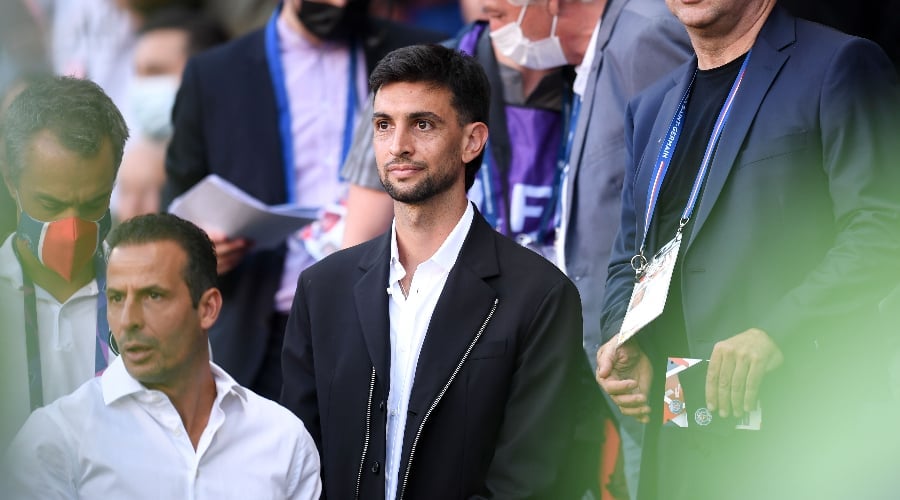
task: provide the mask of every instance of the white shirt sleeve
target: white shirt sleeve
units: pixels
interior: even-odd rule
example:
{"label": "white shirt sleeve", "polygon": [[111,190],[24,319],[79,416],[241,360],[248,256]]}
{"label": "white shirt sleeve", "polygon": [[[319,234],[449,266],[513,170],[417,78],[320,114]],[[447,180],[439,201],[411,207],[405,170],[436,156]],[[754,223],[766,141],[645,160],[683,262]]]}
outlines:
{"label": "white shirt sleeve", "polygon": [[321,494],[320,461],[316,445],[308,432],[303,425],[299,423],[292,462],[287,483],[288,487],[286,498],[297,500],[318,500]]}
{"label": "white shirt sleeve", "polygon": [[7,450],[4,459],[9,476],[7,488],[11,499],[33,499],[37,500],[78,499],[76,483],[74,444],[61,428],[58,421],[50,411],[39,409],[30,416]]}

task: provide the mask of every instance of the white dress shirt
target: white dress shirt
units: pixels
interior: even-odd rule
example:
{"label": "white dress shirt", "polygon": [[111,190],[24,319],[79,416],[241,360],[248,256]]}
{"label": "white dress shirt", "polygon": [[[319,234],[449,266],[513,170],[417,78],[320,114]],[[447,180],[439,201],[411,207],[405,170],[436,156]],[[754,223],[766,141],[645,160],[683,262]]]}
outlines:
{"label": "white dress shirt", "polygon": [[406,425],[408,404],[415,376],[418,359],[434,309],[443,289],[450,271],[454,265],[473,221],[474,210],[470,202],[462,217],[434,255],[416,268],[406,298],[400,285],[400,280],[406,276],[406,272],[399,260],[395,225],[392,225],[390,270],[388,283],[391,357],[390,380],[386,437],[386,462],[385,467],[386,499],[394,499],[396,495],[404,434]]}
{"label": "white dress shirt", "polygon": [[[39,286],[35,285],[36,309],[43,390],[43,400],[46,404],[72,392],[85,382],[95,376],[98,284],[93,280],[61,303]],[[15,235],[10,235],[0,248],[0,316],[3,328],[0,344],[0,401],[2,405],[0,412],[0,451],[6,446],[31,411],[29,390],[22,269],[14,253],[13,246]]]}
{"label": "white dress shirt", "polygon": [[175,408],[164,393],[146,388],[129,375],[121,359],[117,358],[100,378],[94,378],[70,395],[34,412],[10,446],[7,457],[14,493],[10,498],[166,499],[318,499],[320,492],[319,459],[315,444],[300,420],[284,408],[238,385],[227,373],[211,363],[217,394],[206,426],[195,450]]}

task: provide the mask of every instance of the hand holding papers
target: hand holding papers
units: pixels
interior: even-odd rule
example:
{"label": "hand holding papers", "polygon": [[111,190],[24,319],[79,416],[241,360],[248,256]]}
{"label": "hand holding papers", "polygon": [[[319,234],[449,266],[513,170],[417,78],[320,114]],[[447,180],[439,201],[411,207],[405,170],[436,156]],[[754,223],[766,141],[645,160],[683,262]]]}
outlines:
{"label": "hand holding papers", "polygon": [[245,238],[253,242],[255,248],[266,249],[275,247],[285,241],[289,235],[315,220],[318,212],[318,208],[305,208],[288,205],[268,206],[244,192],[229,182],[212,173],[191,189],[172,201],[168,211],[192,222],[205,229],[219,231],[233,238]]}

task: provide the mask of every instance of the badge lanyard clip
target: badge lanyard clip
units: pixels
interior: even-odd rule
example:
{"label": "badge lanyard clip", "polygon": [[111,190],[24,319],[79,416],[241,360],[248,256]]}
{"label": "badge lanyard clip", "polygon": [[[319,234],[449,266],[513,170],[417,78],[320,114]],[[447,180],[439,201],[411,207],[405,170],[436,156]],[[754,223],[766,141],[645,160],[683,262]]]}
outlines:
{"label": "badge lanyard clip", "polygon": [[[684,92],[659,152],[653,178],[648,188],[648,205],[645,212],[645,220],[639,252],[631,260],[631,265],[639,279],[648,264],[644,251],[648,232],[664,179],[680,136],[688,99],[697,72]],[[716,148],[738,91],[741,85],[751,53],[748,52],[723,106],[719,113],[705,151],[687,203],[682,213],[676,233],[676,237],[680,236],[690,219],[698,198]]]}

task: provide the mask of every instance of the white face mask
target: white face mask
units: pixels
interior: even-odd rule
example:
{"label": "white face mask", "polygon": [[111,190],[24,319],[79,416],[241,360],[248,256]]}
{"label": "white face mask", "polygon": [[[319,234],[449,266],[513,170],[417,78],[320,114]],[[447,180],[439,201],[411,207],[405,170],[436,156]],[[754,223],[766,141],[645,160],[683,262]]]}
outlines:
{"label": "white face mask", "polygon": [[163,141],[169,139],[174,131],[171,121],[171,115],[177,91],[180,84],[180,77],[172,75],[161,75],[146,77],[134,77],[129,93],[130,108],[136,121],[135,125],[141,135],[157,141]]}
{"label": "white face mask", "polygon": [[490,31],[490,36],[496,49],[502,54],[520,65],[531,69],[542,70],[566,65],[567,61],[556,33],[556,28],[558,16],[554,16],[550,36],[541,40],[533,41],[524,36],[521,25],[528,4],[523,5],[516,23],[510,23],[496,30]]}

